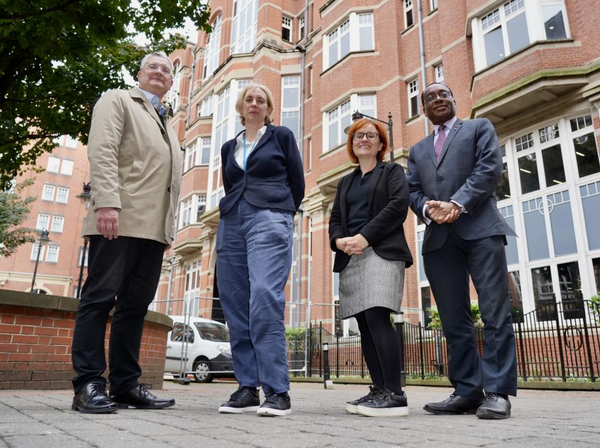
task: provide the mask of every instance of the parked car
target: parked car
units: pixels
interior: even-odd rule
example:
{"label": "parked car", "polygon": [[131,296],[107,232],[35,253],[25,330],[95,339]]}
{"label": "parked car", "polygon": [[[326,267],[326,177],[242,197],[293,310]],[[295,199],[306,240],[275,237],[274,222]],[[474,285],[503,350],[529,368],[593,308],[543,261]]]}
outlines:
{"label": "parked car", "polygon": [[184,369],[185,374],[192,373],[196,382],[208,383],[212,381],[214,377],[233,377],[233,366],[228,328],[220,322],[197,317],[190,317],[189,325],[185,325],[183,316],[170,316],[174,323],[173,330],[168,334],[165,372],[173,374],[177,378],[180,374],[182,355],[187,343],[187,354]]}

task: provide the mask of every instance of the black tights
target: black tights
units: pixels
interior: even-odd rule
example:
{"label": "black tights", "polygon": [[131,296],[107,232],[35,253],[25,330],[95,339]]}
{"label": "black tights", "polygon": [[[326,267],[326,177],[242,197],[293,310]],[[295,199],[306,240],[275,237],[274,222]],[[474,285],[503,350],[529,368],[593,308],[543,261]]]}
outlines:
{"label": "black tights", "polygon": [[399,339],[390,322],[390,310],[383,307],[374,307],[366,310],[354,316],[357,320],[361,336],[362,351],[374,385],[387,388],[396,393],[401,393],[401,349]]}

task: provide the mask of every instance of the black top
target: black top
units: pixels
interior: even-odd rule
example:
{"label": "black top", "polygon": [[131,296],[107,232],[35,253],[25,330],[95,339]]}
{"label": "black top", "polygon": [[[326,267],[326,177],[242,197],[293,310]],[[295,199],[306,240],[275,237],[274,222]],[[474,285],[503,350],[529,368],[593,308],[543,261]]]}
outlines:
{"label": "black top", "polygon": [[[409,199],[409,192],[403,169],[400,165],[393,163],[378,162],[367,183],[368,199],[366,210],[368,214],[368,222],[361,227],[359,232],[367,241],[377,255],[387,260],[405,261],[407,269],[413,262],[404,233],[403,224],[407,215]],[[341,272],[349,262],[350,256],[338,250],[335,243],[336,239],[354,235],[348,231],[349,204],[348,195],[356,175],[360,178],[359,167],[355,171],[343,177],[339,183],[330,218],[329,227],[330,246],[336,253],[334,265],[334,272]]]}
{"label": "black top", "polygon": [[356,235],[369,220],[369,182],[372,177],[373,169],[363,175],[361,171],[357,170],[354,174],[353,180],[347,195],[346,199],[348,210],[348,234],[352,236]]}

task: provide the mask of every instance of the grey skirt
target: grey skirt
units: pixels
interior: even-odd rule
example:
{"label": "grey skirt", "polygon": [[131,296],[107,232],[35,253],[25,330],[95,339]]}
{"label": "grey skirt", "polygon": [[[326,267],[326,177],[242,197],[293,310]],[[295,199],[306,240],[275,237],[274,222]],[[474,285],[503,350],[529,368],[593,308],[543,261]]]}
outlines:
{"label": "grey skirt", "polygon": [[367,247],[361,255],[353,255],[348,264],[340,274],[339,281],[339,314],[341,319],[346,319],[370,308],[377,307],[385,307],[397,313],[400,311],[402,301],[405,272],[405,262],[384,259],[377,255],[372,247]]}

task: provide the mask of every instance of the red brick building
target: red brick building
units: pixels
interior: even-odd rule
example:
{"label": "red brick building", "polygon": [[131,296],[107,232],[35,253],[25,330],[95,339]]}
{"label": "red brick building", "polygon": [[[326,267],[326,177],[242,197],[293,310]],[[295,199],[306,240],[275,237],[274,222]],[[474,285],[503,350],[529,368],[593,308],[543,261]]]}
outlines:
{"label": "red brick building", "polygon": [[[410,147],[429,131],[418,97],[426,84],[441,80],[453,89],[460,118],[486,117],[495,124],[505,161],[503,180],[497,191],[499,211],[516,230],[520,238],[510,238],[507,248],[513,306],[528,312],[544,304],[587,299],[600,290],[600,169],[598,158],[600,91],[600,44],[594,36],[600,17],[592,0],[464,0],[460,1],[410,0],[376,2],[369,0],[328,0],[304,2],[286,0],[267,2],[260,0],[211,0],[211,34],[199,33],[197,43],[171,55],[176,67],[175,86],[168,97],[175,110],[174,123],[186,152],[177,225],[177,241],[165,257],[164,271],[154,308],[170,314],[181,314],[183,298],[203,297],[194,312],[210,318],[214,291],[216,226],[218,222],[218,201],[223,195],[218,152],[223,142],[234,137],[241,128],[233,106],[238,93],[249,81],[266,84],[275,96],[274,124],[283,124],[295,131],[303,157],[307,187],[302,210],[296,217],[294,263],[288,285],[288,325],[304,326],[307,319],[338,328],[334,310],[337,287],[327,235],[328,218],[339,178],[353,169],[346,156],[344,130],[356,110],[385,121],[392,115],[395,161],[404,164]],[[403,306],[407,320],[421,322],[432,301],[419,252],[424,229],[410,213],[405,226],[416,264],[407,271]],[[17,256],[31,273],[28,245]],[[5,274],[7,260],[0,260],[0,280]],[[345,333],[355,328],[348,322],[343,327]]]}

